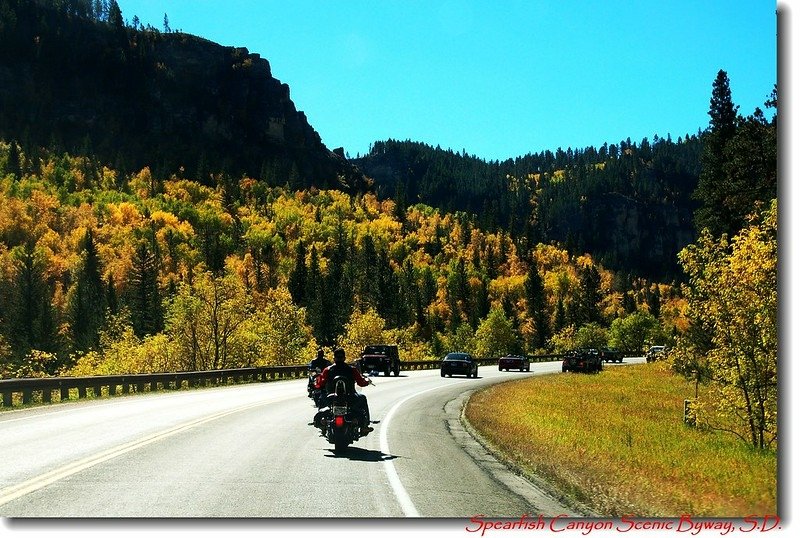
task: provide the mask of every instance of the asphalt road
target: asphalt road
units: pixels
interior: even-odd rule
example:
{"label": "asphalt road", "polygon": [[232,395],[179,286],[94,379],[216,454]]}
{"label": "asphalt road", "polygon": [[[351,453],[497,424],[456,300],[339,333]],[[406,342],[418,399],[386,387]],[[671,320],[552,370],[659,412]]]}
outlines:
{"label": "asphalt road", "polygon": [[378,377],[365,389],[376,430],[341,455],[309,424],[315,411],[306,394],[303,380],[137,395],[61,404],[0,413],[0,517],[135,517],[400,518],[405,517],[460,518],[476,516],[519,518],[522,514],[583,515],[505,469],[464,430],[459,419],[462,403],[472,390],[494,383],[542,373],[560,372],[560,362],[533,364],[531,373],[499,372],[496,366],[480,367],[478,379],[441,378],[438,370],[402,372],[400,377]]}

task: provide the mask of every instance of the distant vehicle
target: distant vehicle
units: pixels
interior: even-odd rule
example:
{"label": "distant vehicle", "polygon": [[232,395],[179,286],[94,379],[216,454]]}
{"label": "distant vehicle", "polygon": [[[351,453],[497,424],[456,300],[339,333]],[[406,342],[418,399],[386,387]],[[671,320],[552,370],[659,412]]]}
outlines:
{"label": "distant vehicle", "polygon": [[498,362],[498,367],[499,371],[505,370],[509,371],[512,369],[517,369],[520,371],[530,371],[530,359],[525,356],[517,355],[509,355],[500,358]]}
{"label": "distant vehicle", "polygon": [[603,367],[603,362],[598,350],[591,348],[583,348],[566,352],[563,357],[562,364],[562,372],[584,372],[589,373],[602,371]]}
{"label": "distant vehicle", "polygon": [[358,361],[360,371],[365,374],[375,371],[384,373],[385,376],[389,376],[393,372],[395,376],[399,376],[400,364],[398,349],[397,345],[367,345],[361,355]]}
{"label": "distant vehicle", "polygon": [[623,363],[623,353],[615,348],[605,348],[600,351],[600,355],[602,359],[606,362],[612,362]]}
{"label": "distant vehicle", "polygon": [[442,361],[441,366],[441,377],[456,375],[457,374],[469,377],[477,378],[478,370],[478,366],[476,361],[469,353],[457,352],[453,352],[446,355]]}
{"label": "distant vehicle", "polygon": [[658,345],[656,346],[651,346],[645,355],[646,362],[653,362],[662,358],[666,351],[666,346],[662,345]]}

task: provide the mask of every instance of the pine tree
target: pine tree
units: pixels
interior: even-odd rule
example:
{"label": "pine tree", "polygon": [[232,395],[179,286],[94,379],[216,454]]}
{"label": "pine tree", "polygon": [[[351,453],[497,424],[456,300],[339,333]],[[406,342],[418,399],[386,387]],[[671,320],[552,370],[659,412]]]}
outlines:
{"label": "pine tree", "polygon": [[363,303],[364,308],[372,308],[378,311],[381,316],[385,318],[381,310],[382,297],[381,294],[381,278],[379,260],[371,235],[367,235],[363,238],[361,249],[358,258],[357,279],[358,297]]}
{"label": "pine tree", "polygon": [[307,319],[315,336],[321,341],[319,337],[323,328],[325,315],[324,280],[320,270],[319,261],[319,256],[315,246],[313,244],[310,251],[310,261],[307,270],[306,288],[305,292],[307,313]]}
{"label": "pine tree", "polygon": [[75,273],[75,283],[70,291],[69,306],[69,317],[71,324],[72,339],[74,348],[79,351],[86,351],[97,345],[99,338],[99,332],[105,323],[106,302],[105,286],[102,277],[102,267],[91,230],[87,230],[83,240],[83,247],[82,260]]}
{"label": "pine tree", "polygon": [[324,326],[320,331],[318,340],[324,344],[332,344],[342,332],[351,315],[354,305],[354,298],[353,294],[356,278],[352,253],[354,249],[346,234],[343,221],[340,220],[337,224],[335,243],[329,257],[328,271],[324,279],[324,287],[322,299]]}
{"label": "pine tree", "polygon": [[567,314],[566,314],[563,296],[559,295],[554,316],[554,320],[553,324],[555,332],[558,332],[565,328],[567,324]]}
{"label": "pine tree", "polygon": [[32,243],[28,243],[24,246],[15,247],[12,251],[15,271],[14,284],[12,288],[12,307],[9,313],[12,330],[11,341],[18,354],[22,356],[32,349],[47,351],[54,351],[53,314],[50,299],[50,292],[45,275],[46,263],[42,253],[35,249]]}
{"label": "pine tree", "polygon": [[726,71],[720,70],[713,84],[709,112],[710,119],[709,130],[704,137],[704,150],[701,158],[702,168],[694,197],[702,203],[695,214],[696,227],[699,231],[707,227],[715,236],[730,231],[729,222],[730,218],[727,214],[726,199],[727,192],[725,167],[726,159],[725,148],[736,133],[737,115],[738,107],[733,104],[728,77]]}
{"label": "pine tree", "polygon": [[22,178],[22,158],[19,146],[16,141],[12,141],[9,146],[6,164],[6,172],[11,174],[18,180]]}
{"label": "pine tree", "polygon": [[114,315],[118,313],[119,309],[118,298],[115,284],[114,280],[113,275],[109,274],[107,281],[106,292],[106,301],[108,306],[108,310],[110,315]]}
{"label": "pine tree", "polygon": [[600,275],[595,266],[591,265],[583,268],[581,272],[580,286],[575,309],[573,322],[579,326],[594,322],[600,322],[602,318],[598,305],[601,298],[600,293]]}
{"label": "pine tree", "polygon": [[299,240],[296,247],[295,262],[294,268],[289,276],[288,287],[294,303],[299,306],[306,306],[307,273],[306,262],[306,250],[303,241]]}
{"label": "pine tree", "polygon": [[711,131],[721,136],[722,140],[729,140],[735,134],[737,118],[738,106],[733,104],[728,75],[724,70],[720,70],[717,75],[712,87],[712,94],[709,111]]}
{"label": "pine tree", "polygon": [[655,285],[653,291],[648,290],[647,297],[648,308],[651,314],[656,318],[660,318],[661,304],[661,299],[659,286]]}
{"label": "pine tree", "polygon": [[377,310],[379,314],[386,322],[390,328],[398,327],[402,324],[403,320],[400,295],[400,281],[390,262],[388,254],[385,249],[381,249],[378,255],[377,263],[378,289]]}
{"label": "pine tree", "polygon": [[155,256],[144,240],[138,244],[132,263],[132,268],[129,274],[129,304],[131,315],[131,320],[135,334],[140,337],[145,335],[159,333],[163,328],[163,313],[157,279],[158,274]]}
{"label": "pine tree", "polygon": [[545,293],[544,283],[538,270],[536,263],[532,261],[529,265],[529,268],[525,285],[525,295],[527,303],[527,311],[528,317],[532,320],[535,333],[530,347],[534,350],[544,348],[550,336],[550,330],[549,323],[550,315],[547,309],[547,305]]}
{"label": "pine tree", "polygon": [[109,4],[108,13],[108,21],[113,27],[118,28],[122,28],[124,24],[122,13],[117,0],[110,0]]}

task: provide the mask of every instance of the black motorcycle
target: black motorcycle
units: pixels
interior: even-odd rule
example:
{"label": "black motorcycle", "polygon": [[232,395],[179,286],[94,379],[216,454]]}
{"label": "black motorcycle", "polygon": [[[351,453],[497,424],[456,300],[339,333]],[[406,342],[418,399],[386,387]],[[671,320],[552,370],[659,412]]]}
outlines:
{"label": "black motorcycle", "polygon": [[328,441],[334,445],[334,452],[339,453],[345,450],[348,446],[362,437],[361,428],[365,421],[362,411],[354,405],[353,396],[348,389],[345,379],[337,376],[333,381],[334,391],[326,395],[326,407],[318,412],[314,420],[314,425],[319,428]]}
{"label": "black motorcycle", "polygon": [[307,388],[308,396],[314,403],[315,407],[320,408],[324,406],[323,390],[315,388],[315,383],[316,379],[321,373],[321,369],[309,367],[308,370],[308,376],[309,376]]}

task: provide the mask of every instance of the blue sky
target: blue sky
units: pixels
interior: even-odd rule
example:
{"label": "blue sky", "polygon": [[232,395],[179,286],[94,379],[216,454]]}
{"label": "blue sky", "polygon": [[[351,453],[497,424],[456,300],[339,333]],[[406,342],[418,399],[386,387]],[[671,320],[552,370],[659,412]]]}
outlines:
{"label": "blue sky", "polygon": [[127,21],[137,14],[141,22],[162,29],[165,12],[171,27],[228,46],[242,46],[269,60],[274,76],[291,87],[291,96],[329,148],[344,147],[351,156],[367,152],[372,142],[389,138],[409,139],[473,154],[492,161],[550,149],[577,147],[670,135],[674,138],[706,128],[711,86],[719,68],[728,71],[734,101],[745,115],[762,106],[777,79],[776,4],[764,1],[554,1],[436,2],[414,1],[118,0]]}

